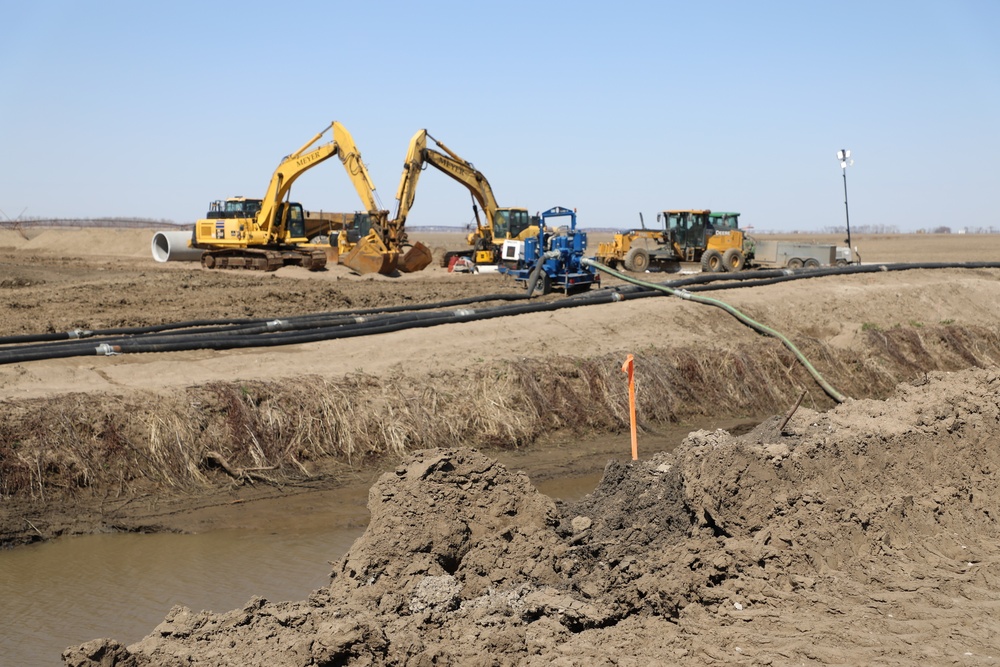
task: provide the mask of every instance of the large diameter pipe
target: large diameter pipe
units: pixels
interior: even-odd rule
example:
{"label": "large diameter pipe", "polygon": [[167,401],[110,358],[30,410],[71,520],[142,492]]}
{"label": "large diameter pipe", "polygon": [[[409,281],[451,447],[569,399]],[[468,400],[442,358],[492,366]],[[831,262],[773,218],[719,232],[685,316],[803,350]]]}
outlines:
{"label": "large diameter pipe", "polygon": [[151,246],[153,259],[158,262],[177,261],[200,261],[203,250],[189,247],[192,232],[184,231],[159,231],[154,234]]}

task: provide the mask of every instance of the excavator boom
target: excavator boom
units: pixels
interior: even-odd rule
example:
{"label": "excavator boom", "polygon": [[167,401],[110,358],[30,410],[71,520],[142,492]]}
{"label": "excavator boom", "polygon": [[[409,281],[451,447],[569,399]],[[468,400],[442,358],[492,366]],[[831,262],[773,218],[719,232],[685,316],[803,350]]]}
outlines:
{"label": "excavator boom", "polygon": [[[264,198],[259,201],[259,209],[249,209],[241,203],[237,207],[243,215],[227,215],[229,203],[224,210],[221,202],[214,204],[208,219],[199,221],[196,226],[193,246],[205,249],[203,265],[210,267],[275,269],[288,263],[298,264],[314,270],[325,267],[327,253],[314,246],[301,246],[308,240],[302,205],[287,202],[292,185],[301,174],[333,156],[338,156],[373,222],[372,232],[340,257],[342,263],[359,273],[393,273],[397,268],[399,249],[406,239],[401,225],[395,226],[388,221],[388,211],[380,210],[374,194],[374,186],[352,136],[339,122],[334,121],[297,150],[283,159],[273,174]],[[312,147],[331,129],[334,139],[328,143]]]}
{"label": "excavator boom", "polygon": [[[523,238],[538,234],[538,226],[532,226],[527,210],[522,208],[500,208],[487,178],[470,163],[428,133],[426,129],[422,129],[413,136],[410,142],[397,195],[397,207],[396,220],[403,224],[414,201],[417,183],[425,163],[429,164],[465,186],[475,201],[474,212],[477,229],[468,239],[477,255],[496,257],[499,253],[499,245],[507,237]],[[434,142],[435,148],[427,147],[428,138]],[[479,218],[479,209],[484,213],[484,221]]]}
{"label": "excavator boom", "polygon": [[404,225],[405,219],[394,218],[390,221],[387,210],[380,209],[374,194],[375,187],[362,160],[352,136],[341,124],[334,123],[334,140],[341,148],[340,158],[356,190],[367,208],[371,223],[371,232],[352,247],[348,246],[345,236],[339,242],[344,251],[339,261],[359,274],[375,272],[386,274],[399,270],[405,272],[420,271],[431,262],[431,251],[419,242],[400,255],[402,249],[409,244]]}

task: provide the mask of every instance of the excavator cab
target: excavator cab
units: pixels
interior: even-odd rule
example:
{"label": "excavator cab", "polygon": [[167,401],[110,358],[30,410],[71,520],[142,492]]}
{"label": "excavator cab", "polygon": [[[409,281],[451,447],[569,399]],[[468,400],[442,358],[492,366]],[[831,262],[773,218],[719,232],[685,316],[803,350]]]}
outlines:
{"label": "excavator cab", "polygon": [[289,203],[283,202],[277,206],[275,216],[277,221],[276,230],[284,229],[284,238],[277,238],[279,243],[293,243],[306,241],[305,217],[301,203]]}
{"label": "excavator cab", "polygon": [[527,237],[538,236],[539,216],[531,216],[526,209],[506,207],[497,209],[493,220],[492,235],[495,243],[501,244],[504,239],[514,239],[523,240]]}

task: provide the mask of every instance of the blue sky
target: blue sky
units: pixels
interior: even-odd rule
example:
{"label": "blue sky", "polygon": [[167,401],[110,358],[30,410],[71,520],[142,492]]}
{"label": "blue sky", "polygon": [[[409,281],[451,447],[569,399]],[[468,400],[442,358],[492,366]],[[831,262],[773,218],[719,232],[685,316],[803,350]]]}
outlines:
{"label": "blue sky", "polygon": [[[836,150],[849,147],[856,162],[847,172],[851,225],[894,225],[904,232],[939,226],[1000,226],[993,204],[1000,174],[1000,3],[991,0],[790,2],[461,2],[166,2],[2,1],[4,20],[0,51],[0,207],[7,216],[60,217],[136,216],[190,223],[205,214],[209,201],[235,195],[262,196],[277,162],[335,119],[353,133],[385,207],[391,210],[410,136],[423,127],[478,167],[489,179],[500,205],[539,211],[558,205],[577,208],[581,226],[631,227],[667,208],[736,209],[756,229],[817,231],[844,223],[844,192]],[[421,179],[410,225],[464,225],[472,220],[470,196],[463,187],[431,167]],[[362,206],[339,162],[330,160],[301,176],[292,195],[310,209],[355,210]]]}

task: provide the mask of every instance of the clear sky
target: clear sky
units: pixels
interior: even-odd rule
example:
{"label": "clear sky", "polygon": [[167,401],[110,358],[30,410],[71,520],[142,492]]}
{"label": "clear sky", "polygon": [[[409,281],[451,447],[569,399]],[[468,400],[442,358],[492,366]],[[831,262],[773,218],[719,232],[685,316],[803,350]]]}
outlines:
{"label": "clear sky", "polygon": [[[1000,2],[993,0],[689,1],[340,2],[0,0],[3,16],[0,49],[0,208],[9,218],[135,216],[187,223],[204,216],[210,201],[236,195],[261,197],[278,162],[335,119],[346,125],[356,139],[384,207],[391,210],[408,141],[423,127],[486,174],[501,206],[524,206],[533,212],[559,205],[577,209],[581,226],[631,227],[667,208],[734,210],[758,230],[818,230],[845,223],[843,181],[836,150],[850,148],[856,163],[847,170],[851,226],[891,224],[901,229],[1000,225],[995,202],[1000,171]],[[470,196],[462,186],[431,167],[422,177],[409,221],[413,225],[464,225],[472,220]],[[353,211],[362,206],[339,162],[332,159],[301,176],[292,195],[310,209]]]}

